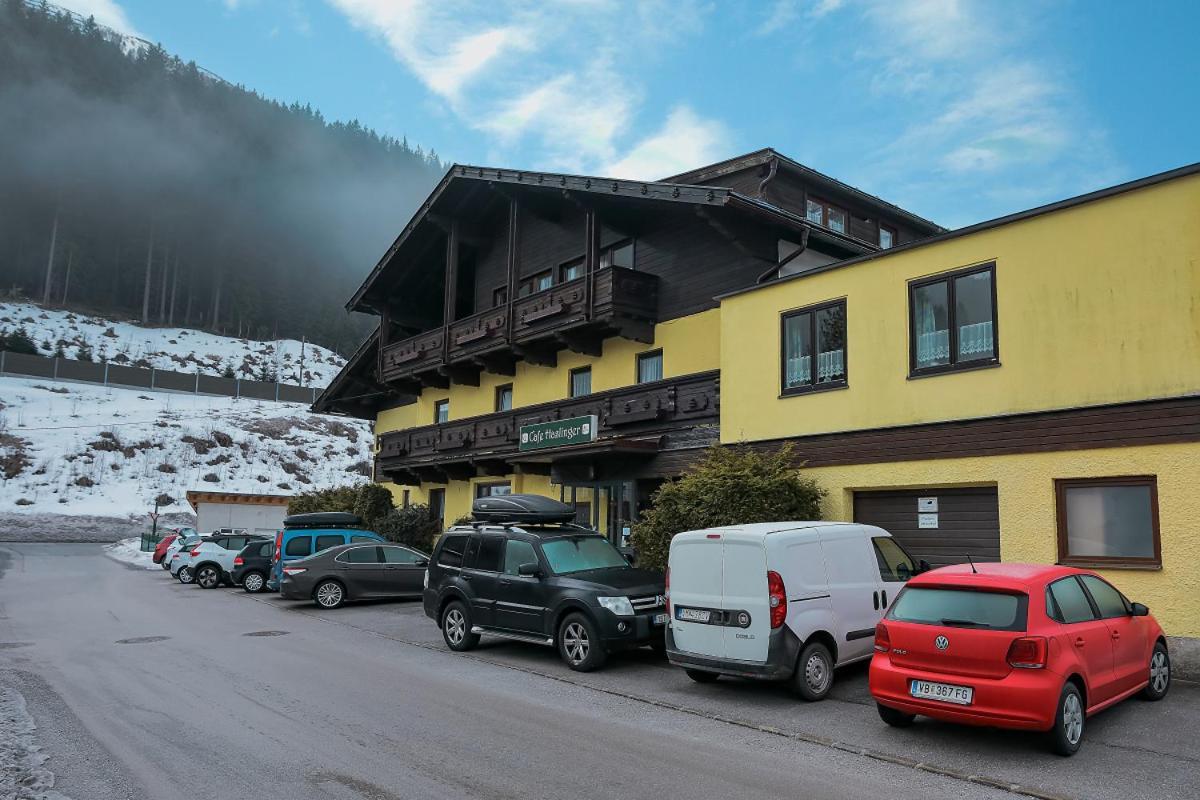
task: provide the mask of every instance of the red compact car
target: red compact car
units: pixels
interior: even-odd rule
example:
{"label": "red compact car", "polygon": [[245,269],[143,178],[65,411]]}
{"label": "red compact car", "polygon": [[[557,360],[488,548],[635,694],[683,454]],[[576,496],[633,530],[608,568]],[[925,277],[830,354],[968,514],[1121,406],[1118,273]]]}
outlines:
{"label": "red compact car", "polygon": [[152,559],[153,563],[157,564],[161,563],[169,547],[178,537],[179,533],[172,533],[165,536],[156,544]]}
{"label": "red compact car", "polygon": [[1080,746],[1087,717],[1137,693],[1149,700],[1162,700],[1170,685],[1170,663],[1163,631],[1144,605],[1129,602],[1119,591],[1091,571],[1059,566],[991,563],[942,567],[911,578],[877,628],[869,684],[881,717],[888,725],[907,727],[918,714],[951,722],[1049,732],[1052,748],[1061,755],[1073,755]]}

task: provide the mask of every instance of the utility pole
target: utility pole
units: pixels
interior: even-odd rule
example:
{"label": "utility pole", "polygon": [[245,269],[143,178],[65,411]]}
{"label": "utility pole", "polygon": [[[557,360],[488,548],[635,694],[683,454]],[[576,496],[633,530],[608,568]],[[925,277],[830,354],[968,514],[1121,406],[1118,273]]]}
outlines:
{"label": "utility pole", "polygon": [[57,231],[59,219],[59,205],[56,203],[53,221],[46,272],[42,303],[47,306],[50,302],[54,260],[55,260],[56,248]]}

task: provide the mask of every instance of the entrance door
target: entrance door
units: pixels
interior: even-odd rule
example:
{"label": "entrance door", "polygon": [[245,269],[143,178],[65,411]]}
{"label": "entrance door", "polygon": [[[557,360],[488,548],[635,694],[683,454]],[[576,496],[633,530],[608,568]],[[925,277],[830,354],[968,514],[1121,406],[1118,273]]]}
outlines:
{"label": "entrance door", "polygon": [[1000,560],[1000,539],[997,489],[992,487],[950,489],[938,488],[907,490],[854,492],[854,521],[879,527],[889,532],[914,559],[928,561],[935,567],[966,562],[969,554],[976,562]]}

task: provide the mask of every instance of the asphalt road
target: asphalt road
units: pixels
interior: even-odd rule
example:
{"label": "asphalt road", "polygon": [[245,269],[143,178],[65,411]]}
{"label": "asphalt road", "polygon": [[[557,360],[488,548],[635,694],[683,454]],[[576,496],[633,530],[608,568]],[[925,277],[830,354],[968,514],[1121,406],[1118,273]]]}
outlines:
{"label": "asphalt road", "polygon": [[549,649],[504,642],[486,643],[470,655],[449,653],[415,603],[378,603],[325,612],[265,595],[182,586],[160,572],[133,569],[109,559],[97,545],[0,545],[0,685],[22,692],[61,792],[74,800],[193,797],[234,798],[617,798],[1012,798],[1014,793],[977,782],[990,781],[1038,795],[1078,798],[1200,797],[1199,688],[1179,683],[1161,704],[1128,703],[1093,720],[1083,752],[1068,761],[1048,755],[1032,737],[922,722],[908,731],[892,731],[880,723],[866,695],[863,669],[844,671],[831,701],[803,705],[779,688],[731,680],[700,687],[647,651],[614,658],[602,672],[585,675],[569,672]]}

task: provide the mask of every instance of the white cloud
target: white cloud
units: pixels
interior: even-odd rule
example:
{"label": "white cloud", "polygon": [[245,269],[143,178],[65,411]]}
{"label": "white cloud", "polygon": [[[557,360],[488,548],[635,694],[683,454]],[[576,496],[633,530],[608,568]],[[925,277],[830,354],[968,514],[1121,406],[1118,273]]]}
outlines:
{"label": "white cloud", "polygon": [[679,106],[672,110],[661,128],[655,133],[636,143],[624,157],[604,167],[603,174],[607,176],[635,179],[659,179],[719,160],[724,155],[728,140],[727,132],[721,123],[702,118],[687,106]]}
{"label": "white cloud", "polygon": [[[514,150],[534,147],[538,168],[585,172],[623,161],[622,150],[640,147],[628,142],[641,116],[645,76],[663,49],[698,30],[706,10],[695,0],[644,0],[633,4],[616,0],[572,0],[555,4],[507,0],[327,0],[357,27],[383,39],[397,60],[415,75],[439,103],[465,125],[488,134],[494,157],[513,164]],[[701,119],[699,127],[710,133],[717,129]]]}
{"label": "white cloud", "polygon": [[57,4],[86,17],[93,16],[99,24],[109,27],[119,32],[133,36],[142,36],[130,21],[126,13],[120,5],[113,0],[56,0]]}

